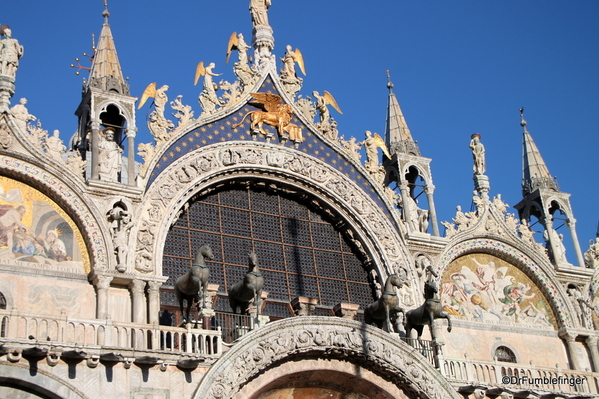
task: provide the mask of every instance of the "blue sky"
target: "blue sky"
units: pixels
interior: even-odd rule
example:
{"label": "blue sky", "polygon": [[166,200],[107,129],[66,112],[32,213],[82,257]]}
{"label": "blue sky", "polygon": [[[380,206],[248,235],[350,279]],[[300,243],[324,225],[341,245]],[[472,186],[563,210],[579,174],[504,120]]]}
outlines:
{"label": "blue sky", "polygon": [[[531,133],[553,175],[557,176],[561,189],[570,194],[581,245],[585,252],[599,222],[597,152],[599,148],[599,2],[595,0],[559,1],[396,1],[274,0],[269,15],[276,42],[274,53],[281,58],[287,43],[302,50],[307,70],[301,95],[309,95],[314,90],[332,92],[344,113],[331,112],[339,124],[340,135],[364,138],[364,131],[384,132],[387,94],[385,69],[390,69],[396,94],[413,135],[423,155],[431,158],[438,218],[447,221],[454,216],[456,204],[470,209],[472,189],[472,159],[468,144],[471,133],[480,133],[486,150],[492,197],[500,192],[507,203],[513,205],[521,200],[522,137],[518,109],[523,106]],[[130,78],[131,94],[139,97],[150,82],[170,85],[169,98],[182,94],[184,103],[192,105],[198,116],[200,110],[196,99],[201,87],[193,87],[194,68],[199,61],[216,62],[215,72],[224,74],[220,77],[233,82],[232,66],[224,63],[228,38],[234,30],[251,38],[251,23],[246,0],[192,1],[110,0],[111,25],[124,75]],[[30,112],[38,117],[46,130],[59,129],[65,141],[76,130],[77,122],[74,112],[80,100],[82,76],[75,76],[69,65],[79,56],[83,65],[90,65],[80,54],[91,51],[91,33],[98,37],[102,23],[103,0],[64,0],[53,2],[4,1],[0,24],[8,24],[26,51],[17,75],[17,91],[11,104],[26,96]],[[145,123],[148,105],[137,113],[140,143],[151,141]],[[571,249],[567,254],[570,261],[575,261]]]}

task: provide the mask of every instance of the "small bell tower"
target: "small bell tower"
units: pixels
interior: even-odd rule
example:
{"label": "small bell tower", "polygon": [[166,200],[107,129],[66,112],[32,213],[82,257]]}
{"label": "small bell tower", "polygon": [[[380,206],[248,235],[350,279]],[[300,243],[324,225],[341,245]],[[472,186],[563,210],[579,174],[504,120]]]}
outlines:
{"label": "small bell tower", "polygon": [[[531,218],[537,218],[544,228],[543,234],[551,260],[557,266],[567,264],[563,242],[564,235],[559,233],[558,229],[565,225],[572,241],[576,259],[579,266],[584,267],[584,262],[575,227],[576,221],[574,217],[569,199],[570,194],[561,192],[556,180],[550,173],[536,145],[526,127],[527,123],[524,118],[524,110],[520,108],[521,125],[523,129],[523,178],[522,185],[523,199],[513,207],[518,210],[520,218],[528,221],[530,226]],[[565,219],[563,225],[557,227],[559,215]]]}
{"label": "small bell tower", "polygon": [[135,138],[137,130],[134,111],[137,98],[130,96],[129,86],[123,77],[108,19],[110,15],[106,2],[103,14],[104,21],[99,39],[94,50],[89,78],[84,83],[81,103],[75,113],[79,120],[78,132],[73,142],[73,147],[81,152],[82,158],[87,160],[86,180],[89,185],[99,181],[101,185],[120,184],[135,186]]}
{"label": "small bell tower", "polygon": [[[393,90],[394,86],[387,70],[388,81],[387,86],[389,90],[385,136],[386,145],[391,155],[391,159],[385,159],[384,164],[386,171],[386,179],[385,184],[393,189],[400,189],[400,205],[404,222],[409,233],[427,233],[429,226],[434,236],[440,236],[433,194],[435,187],[432,181],[430,166],[431,159],[421,156],[417,142],[413,140],[412,136]],[[419,201],[424,193],[429,209],[419,207]]]}

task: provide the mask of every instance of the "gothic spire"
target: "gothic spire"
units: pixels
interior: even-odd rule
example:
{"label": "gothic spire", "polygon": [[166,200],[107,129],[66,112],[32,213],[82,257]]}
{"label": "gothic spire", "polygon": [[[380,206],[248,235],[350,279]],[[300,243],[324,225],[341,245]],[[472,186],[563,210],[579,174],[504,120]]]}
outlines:
{"label": "gothic spire", "polygon": [[523,129],[523,180],[522,184],[524,197],[538,188],[552,189],[556,191],[560,191],[555,179],[551,176],[547,167],[538,149],[526,127],[527,123],[524,118],[524,110],[522,107],[520,110],[521,121],[520,123]]}
{"label": "gothic spire", "polygon": [[387,72],[388,81],[387,86],[389,91],[387,111],[386,128],[385,132],[386,144],[392,154],[398,152],[420,156],[420,153],[417,145],[413,139],[398,102],[393,90],[393,84],[390,78],[389,70]]}
{"label": "gothic spire", "polygon": [[96,47],[94,53],[88,86],[97,88],[107,91],[115,91],[121,94],[129,95],[129,86],[124,80],[117,54],[113,36],[108,21],[110,15],[106,1],[103,13],[104,21],[99,39]]}

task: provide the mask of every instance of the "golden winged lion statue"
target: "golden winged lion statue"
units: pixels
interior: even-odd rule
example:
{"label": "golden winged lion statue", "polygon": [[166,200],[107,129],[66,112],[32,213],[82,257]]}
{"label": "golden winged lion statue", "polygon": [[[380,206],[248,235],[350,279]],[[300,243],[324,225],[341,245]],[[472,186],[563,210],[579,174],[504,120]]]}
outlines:
{"label": "golden winged lion statue", "polygon": [[293,113],[292,107],[288,104],[283,104],[282,99],[279,95],[270,93],[251,93],[251,96],[257,101],[250,104],[264,109],[264,111],[260,110],[249,111],[238,124],[231,126],[235,128],[239,127],[245,120],[250,115],[250,130],[257,131],[266,136],[267,132],[263,128],[263,123],[275,127],[280,137],[288,138],[289,134],[290,124]]}

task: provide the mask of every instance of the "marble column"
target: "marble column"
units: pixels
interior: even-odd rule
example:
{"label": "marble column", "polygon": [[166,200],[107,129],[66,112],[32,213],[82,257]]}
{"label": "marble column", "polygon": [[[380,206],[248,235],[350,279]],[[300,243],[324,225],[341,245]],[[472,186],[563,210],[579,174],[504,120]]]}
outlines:
{"label": "marble column", "polygon": [[137,128],[133,127],[134,128],[128,128],[126,132],[128,152],[127,156],[128,158],[127,168],[128,180],[128,186],[136,186],[135,173],[135,139],[137,131]]}
{"label": "marble column", "polygon": [[576,334],[565,332],[561,334],[560,333],[560,337],[565,340],[568,347],[568,351],[570,356],[571,364],[571,369],[576,370],[581,370],[580,362],[578,358],[578,354],[575,341],[576,337]]}
{"label": "marble column", "polygon": [[144,293],[146,282],[142,280],[133,280],[129,286],[132,296],[132,323],[146,323],[146,315],[144,307]]}
{"label": "marble column", "polygon": [[590,351],[592,363],[593,365],[593,370],[595,373],[599,372],[599,355],[598,344],[599,338],[596,336],[589,336],[585,341]]}
{"label": "marble column", "polygon": [[427,197],[429,209],[430,221],[432,225],[432,231],[434,236],[440,236],[440,234],[434,201],[433,195],[435,186],[431,184],[424,187],[424,191]]}
{"label": "marble column", "polygon": [[566,224],[570,232],[578,264],[581,268],[585,268],[585,264],[583,254],[581,250],[577,234],[575,227],[576,223],[576,219],[572,218],[568,218],[566,221]]}
{"label": "marble column", "polygon": [[163,283],[155,281],[148,281],[148,299],[149,303],[148,307],[149,311],[148,319],[148,323],[152,325],[159,324],[160,298],[160,294],[159,290]]}
{"label": "marble column", "polygon": [[100,276],[96,275],[93,282],[96,287],[97,297],[97,303],[96,318],[102,320],[106,319],[108,315],[108,291],[111,282],[113,278],[110,276]]}
{"label": "marble column", "polygon": [[91,143],[92,150],[91,175],[91,180],[99,180],[99,161],[100,163],[99,155],[100,133],[100,122],[97,120],[92,120]]}

